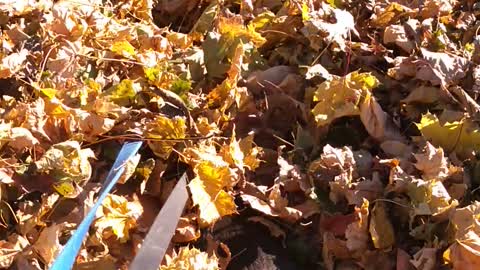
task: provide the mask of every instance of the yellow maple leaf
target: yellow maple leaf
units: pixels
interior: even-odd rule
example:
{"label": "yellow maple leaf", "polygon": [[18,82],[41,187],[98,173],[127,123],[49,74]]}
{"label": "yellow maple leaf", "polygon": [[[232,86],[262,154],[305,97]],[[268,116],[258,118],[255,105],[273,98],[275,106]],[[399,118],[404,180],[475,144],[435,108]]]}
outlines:
{"label": "yellow maple leaf", "polygon": [[237,83],[239,79],[244,55],[244,48],[242,44],[238,44],[235,50],[234,55],[231,62],[231,65],[227,73],[228,75],[226,79],[209,93],[207,97],[208,101],[209,107],[215,107],[220,106],[220,111],[224,112],[234,104],[235,101],[239,105],[240,105],[242,97],[239,92],[237,87]]}
{"label": "yellow maple leaf", "polygon": [[108,97],[112,101],[121,106],[129,106],[136,95],[136,94],[142,90],[140,84],[135,82],[131,80],[125,79],[118,84],[112,87],[106,91],[104,95]]}
{"label": "yellow maple leaf", "polygon": [[366,98],[373,88],[377,87],[379,83],[378,79],[369,73],[359,73],[355,71],[343,77],[334,76],[331,80],[323,82],[314,92],[313,101],[318,102],[315,106],[312,111],[318,126],[324,126],[329,124],[334,120],[341,117],[358,115],[361,112],[359,107],[362,101]]}
{"label": "yellow maple leaf", "polygon": [[472,155],[472,152],[480,150],[480,132],[474,123],[466,119],[460,121],[448,122],[442,125],[437,117],[430,113],[428,113],[422,116],[421,122],[416,124],[425,139],[429,141],[434,145],[438,147],[442,147],[446,152],[454,152],[461,157],[468,157]]}
{"label": "yellow maple leaf", "polygon": [[236,208],[233,196],[226,192],[223,188],[232,188],[234,181],[237,178],[233,170],[229,168],[228,163],[222,162],[214,163],[210,161],[202,161],[195,166],[194,171],[198,176],[189,183],[189,187],[192,194],[192,198],[194,205],[198,205],[200,210],[200,226],[205,227],[211,224],[221,217],[235,213],[236,213]]}
{"label": "yellow maple leaf", "polygon": [[134,46],[129,43],[129,42],[125,40],[123,41],[119,41],[115,42],[111,45],[110,50],[115,53],[126,58],[133,58],[137,53],[137,52]]}
{"label": "yellow maple leaf", "polygon": [[179,142],[175,140],[186,138],[185,137],[186,129],[187,129],[185,119],[182,117],[175,117],[171,119],[167,117],[163,116],[157,116],[155,120],[151,122],[146,125],[145,136],[149,138],[148,143],[149,146],[156,155],[166,160],[172,151],[174,146]]}
{"label": "yellow maple leaf", "polygon": [[241,39],[242,43],[246,43],[251,42],[257,47],[261,46],[266,40],[265,38],[261,36],[258,32],[256,32],[254,27],[249,24],[246,28],[244,25],[237,17],[229,17],[231,18],[223,17],[219,17],[219,31],[223,38],[225,38],[226,44],[224,45],[231,45],[234,41]]}
{"label": "yellow maple leaf", "polygon": [[257,156],[262,150],[262,148],[257,146],[255,146],[254,139],[254,134],[252,133],[245,137],[241,139],[240,139],[238,143],[240,148],[244,155],[244,159],[243,160],[244,166],[253,171],[260,165],[261,160],[258,159]]}
{"label": "yellow maple leaf", "polygon": [[218,258],[214,255],[210,256],[206,253],[199,250],[195,248],[191,248],[187,246],[188,247],[181,247],[178,252],[174,251],[172,255],[166,255],[165,264],[160,267],[160,270],[175,270],[179,269],[186,270],[219,270],[219,263]]}
{"label": "yellow maple leaf", "polygon": [[380,27],[385,27],[394,23],[395,23],[402,14],[406,13],[406,11],[405,7],[397,3],[390,3],[387,7],[380,11],[373,19],[371,23],[375,26]]}
{"label": "yellow maple leaf", "polygon": [[268,25],[274,20],[275,16],[276,15],[272,12],[268,10],[267,10],[254,17],[249,23],[249,26],[256,30],[260,30],[267,26]]}
{"label": "yellow maple leaf", "polygon": [[97,210],[96,216],[99,218],[94,222],[98,232],[103,234],[104,238],[108,238],[113,234],[123,243],[129,239],[129,230],[137,226],[136,221],[144,211],[141,205],[138,201],[129,201],[124,197],[112,194],[110,194],[103,202],[101,207]]}
{"label": "yellow maple leaf", "polygon": [[262,149],[254,145],[253,138],[253,134],[248,135],[248,136],[237,141],[235,138],[235,133],[233,133],[230,143],[223,146],[220,150],[220,154],[226,162],[228,162],[231,166],[236,167],[242,169],[245,167],[253,171],[259,166],[260,160],[256,157]]}

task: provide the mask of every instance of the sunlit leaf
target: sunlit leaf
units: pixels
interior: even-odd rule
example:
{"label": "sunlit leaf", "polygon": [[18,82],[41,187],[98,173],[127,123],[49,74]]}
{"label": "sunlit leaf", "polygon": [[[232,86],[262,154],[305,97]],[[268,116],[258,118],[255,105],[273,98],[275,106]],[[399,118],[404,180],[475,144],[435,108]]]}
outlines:
{"label": "sunlit leaf", "polygon": [[176,252],[174,251],[172,255],[166,255],[165,264],[160,267],[160,270],[175,270],[179,269],[188,270],[218,270],[220,269],[218,260],[215,255],[210,256],[206,253],[199,250],[195,248],[186,247],[182,247]]}
{"label": "sunlit leaf", "polygon": [[436,115],[429,113],[422,115],[421,122],[416,124],[425,139],[429,141],[434,145],[438,147],[442,147],[446,152],[453,152],[462,157],[468,157],[472,155],[473,151],[477,151],[480,150],[480,133],[474,122],[466,119],[454,122],[448,122],[442,125]]}
{"label": "sunlit leaf", "polygon": [[103,238],[108,238],[113,234],[123,243],[130,239],[129,231],[137,226],[137,220],[143,212],[143,209],[141,205],[138,201],[129,201],[124,197],[116,195],[110,194],[105,199],[102,204],[102,206],[97,212],[97,219],[95,222],[95,226],[99,233],[103,233]]}
{"label": "sunlit leaf", "polygon": [[95,157],[93,152],[90,148],[82,149],[77,141],[66,141],[61,143],[53,145],[39,160],[35,162],[37,171],[41,173],[46,173],[52,176],[59,182],[69,182],[73,181],[81,184],[90,179],[92,173],[92,169],[90,164],[89,159]]}
{"label": "sunlit leaf", "polygon": [[257,31],[262,29],[268,25],[275,17],[275,15],[273,12],[269,11],[264,11],[264,12],[255,17],[252,21],[249,22],[249,25],[255,29]]}
{"label": "sunlit leaf", "polygon": [[163,116],[157,116],[152,122],[148,123],[146,127],[144,132],[146,137],[152,140],[147,141],[149,146],[156,155],[166,160],[172,151],[174,146],[186,136],[186,128],[187,130],[185,119],[182,117],[175,117],[171,119],[167,117]]}
{"label": "sunlit leaf", "polygon": [[355,207],[355,213],[356,221],[348,225],[345,232],[345,236],[347,240],[346,244],[348,249],[351,251],[356,252],[366,250],[369,238],[368,230],[369,204],[368,200],[364,199],[363,204],[359,207]]}
{"label": "sunlit leaf", "polygon": [[224,188],[232,187],[234,178],[235,177],[233,173],[226,163],[222,164],[215,164],[211,162],[205,161],[198,164],[194,169],[197,175],[188,185],[192,196],[193,203],[199,206],[200,212],[200,225],[203,227],[207,226],[224,216],[236,213],[236,208],[233,196],[226,192]]}
{"label": "sunlit leaf", "polygon": [[135,82],[131,80],[125,79],[126,80],[122,80],[119,84],[114,86],[104,94],[108,95],[109,99],[117,104],[122,106],[126,106],[130,105],[132,101],[135,96],[141,89],[141,87],[139,83],[135,83]]}
{"label": "sunlit leaf", "polygon": [[313,101],[318,102],[313,109],[312,112],[318,125],[321,126],[327,125],[336,119],[345,116],[351,116],[360,114],[360,104],[371,91],[374,88],[380,83],[374,76],[369,73],[363,73],[353,72],[344,77],[333,76],[332,80],[324,82],[318,86],[313,95]]}
{"label": "sunlit leaf", "polygon": [[114,43],[113,43],[111,47],[110,48],[111,51],[121,56],[128,58],[133,58],[136,54],[137,53],[135,47],[130,43],[127,41],[119,41]]}

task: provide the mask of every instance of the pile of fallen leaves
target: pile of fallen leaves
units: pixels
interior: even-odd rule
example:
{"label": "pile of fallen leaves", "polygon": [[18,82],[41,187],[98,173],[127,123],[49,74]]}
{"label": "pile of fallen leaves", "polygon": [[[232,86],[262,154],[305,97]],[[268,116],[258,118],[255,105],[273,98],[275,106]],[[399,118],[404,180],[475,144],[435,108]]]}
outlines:
{"label": "pile of fallen leaves", "polygon": [[[480,269],[480,3],[475,0],[172,0],[45,0],[0,0],[0,149],[0,267],[7,269],[47,269],[93,204],[104,179],[124,141],[140,140],[145,142],[136,158],[127,164],[126,172],[101,207],[77,258],[75,269],[127,269],[159,210],[168,197],[178,178],[186,171],[190,196],[161,269],[238,269],[243,266],[260,269],[306,269]],[[271,259],[249,265],[241,260],[243,249],[229,245],[229,237],[216,232],[223,221],[232,229],[239,219],[269,232],[269,237],[282,253],[259,249],[258,256],[267,252]],[[247,241],[254,246],[259,238],[246,234]],[[288,263],[270,257],[288,257]]]}

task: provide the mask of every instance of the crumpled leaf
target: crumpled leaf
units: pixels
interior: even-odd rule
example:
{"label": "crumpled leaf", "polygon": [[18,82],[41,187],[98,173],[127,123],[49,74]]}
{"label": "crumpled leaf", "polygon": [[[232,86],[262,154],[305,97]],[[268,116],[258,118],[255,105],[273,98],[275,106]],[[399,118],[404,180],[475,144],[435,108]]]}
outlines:
{"label": "crumpled leaf", "polygon": [[[314,181],[327,181],[330,188],[329,198],[335,203],[338,203],[341,199],[346,197],[351,186],[356,164],[353,153],[350,148],[346,147],[340,148],[342,149],[335,148],[327,144],[323,149],[323,153],[320,158],[310,163],[309,170],[310,175],[313,177]],[[321,178],[318,180],[315,178]]]}
{"label": "crumpled leaf", "polygon": [[478,269],[480,266],[480,236],[476,233],[472,231],[468,231],[461,239],[456,239],[455,243],[452,245],[444,252],[443,257],[445,261],[452,264],[454,269]]}
{"label": "crumpled leaf", "polygon": [[176,229],[175,234],[172,239],[173,242],[180,243],[185,243],[194,241],[198,239],[201,235],[200,230],[199,230],[197,225],[196,224],[196,215],[191,214],[193,215],[188,215],[180,218]]}
{"label": "crumpled leaf", "polygon": [[14,74],[23,68],[23,66],[26,60],[29,53],[30,52],[26,49],[22,49],[20,52],[11,54],[2,58],[1,60],[0,67],[0,79],[9,78]]}
{"label": "crumpled leaf", "polygon": [[444,155],[442,148],[436,148],[428,142],[424,149],[425,153],[419,154],[414,154],[417,161],[416,165],[415,163],[416,168],[422,171],[422,176],[425,180],[429,180],[436,179],[441,181],[447,177],[449,172],[447,159]]}
{"label": "crumpled leaf", "polygon": [[26,248],[29,246],[29,241],[22,236],[15,234],[9,236],[7,240],[0,240],[0,268],[9,268],[13,262],[16,256]]}
{"label": "crumpled leaf", "polygon": [[124,16],[125,16],[129,13],[134,15],[136,17],[134,18],[139,18],[149,22],[152,20],[152,10],[154,3],[152,0],[143,0],[137,1],[139,0],[135,1],[125,1],[125,4],[120,8],[120,12],[125,13],[127,14],[123,15]]}
{"label": "crumpled leaf", "polygon": [[66,141],[51,146],[43,156],[39,160],[35,162],[36,168],[38,172],[48,174],[55,178],[59,182],[75,182],[79,184],[82,184],[90,179],[92,173],[92,169],[88,159],[95,157],[93,152],[90,148],[82,149],[80,148],[80,144],[76,141]]}
{"label": "crumpled leaf", "polygon": [[459,203],[456,199],[452,199],[442,182],[435,180],[426,181],[418,179],[414,179],[411,183],[408,184],[407,192],[415,207],[414,211],[414,215],[431,215],[438,220],[443,220],[448,219],[448,215],[450,211],[454,210]]}
{"label": "crumpled leaf", "polygon": [[427,0],[423,3],[423,7],[420,10],[420,15],[425,18],[435,17],[436,16],[445,15],[450,14],[452,10],[454,5],[459,1],[457,0]]}
{"label": "crumpled leaf", "polygon": [[300,166],[296,165],[292,165],[286,160],[282,157],[280,153],[278,158],[277,162],[279,166],[279,174],[276,180],[277,183],[281,183],[284,187],[286,191],[290,191],[292,192],[301,190],[307,194],[310,190],[311,186],[307,179],[306,175],[302,172]]}
{"label": "crumpled leaf", "polygon": [[129,201],[124,197],[112,194],[109,194],[102,203],[102,207],[99,208],[96,214],[97,218],[94,225],[98,233],[103,234],[103,238],[107,239],[114,234],[122,244],[130,239],[129,231],[137,226],[137,220],[143,212],[143,208],[138,201]]}
{"label": "crumpled leaf", "polygon": [[407,35],[404,27],[400,25],[390,25],[385,28],[383,38],[383,42],[386,44],[394,43],[395,44],[406,52],[408,53],[412,53],[415,48],[415,43],[409,39]]}
{"label": "crumpled leaf", "polygon": [[447,250],[443,253],[443,257],[446,262],[453,265],[453,269],[477,269],[480,265],[479,255],[480,249],[480,224],[478,221],[478,216],[480,213],[480,204],[478,201],[474,201],[473,203],[465,207],[456,209],[451,220],[455,230],[454,241]]}
{"label": "crumpled leaf", "polygon": [[363,203],[360,207],[356,207],[355,210],[356,221],[353,222],[347,226],[345,233],[345,237],[347,240],[346,245],[348,249],[353,252],[361,252],[367,249],[369,238],[368,224],[369,210],[369,204],[368,200],[364,199]]}
{"label": "crumpled leaf", "polygon": [[380,82],[374,76],[369,73],[359,73],[355,71],[343,77],[333,76],[332,80],[323,82],[314,92],[313,101],[318,102],[315,106],[312,111],[318,126],[324,126],[329,124],[336,119],[345,116],[352,116],[360,114],[360,106],[365,98]]}
{"label": "crumpled leaf", "polygon": [[423,48],[421,48],[423,59],[407,58],[398,57],[394,60],[396,61],[396,66],[388,70],[389,75],[397,80],[401,80],[406,77],[415,77],[421,80],[430,82],[433,85],[447,86],[465,77],[468,69],[469,63],[467,59],[456,55],[429,51]]}
{"label": "crumpled leaf", "polygon": [[115,124],[115,120],[105,117],[99,115],[95,113],[92,113],[81,110],[73,110],[72,112],[73,124],[78,128],[78,132],[83,135],[84,140],[92,142],[96,140],[99,135],[103,135],[109,131],[113,128]]}
{"label": "crumpled leaf", "polygon": [[150,122],[146,125],[144,133],[147,138],[152,139],[148,141],[148,145],[156,155],[164,159],[167,159],[172,151],[174,146],[178,143],[179,140],[185,138],[187,129],[186,124],[185,118],[181,117],[175,117],[171,119],[165,116],[157,116],[154,121]]}
{"label": "crumpled leaf", "polygon": [[[346,47],[346,40],[351,32],[357,35],[358,34],[355,28],[355,23],[352,14],[344,10],[331,8],[328,4],[322,2],[322,11],[310,12],[304,22],[304,27],[300,30],[306,37],[310,39],[312,48],[318,50],[322,47],[316,42],[315,37],[318,33],[326,34],[323,39],[326,43],[335,42],[343,52]],[[325,20],[326,15],[325,13],[333,15],[336,19],[336,23],[331,23]]]}
{"label": "crumpled leaf", "polygon": [[250,207],[266,215],[275,217],[279,217],[289,222],[294,222],[298,220],[302,216],[302,212],[294,208],[287,206],[288,202],[285,198],[281,197],[278,190],[270,194],[268,202],[251,195],[247,194],[242,194],[241,196],[242,200],[248,203]]}
{"label": "crumpled leaf", "polygon": [[437,252],[437,248],[430,248],[424,247],[415,254],[413,255],[413,259],[409,261],[417,268],[415,269],[429,270],[433,270],[437,264],[437,258],[436,254]]}
{"label": "crumpled leaf", "polygon": [[396,2],[389,3],[388,7],[382,8],[380,7],[375,10],[375,14],[372,17],[372,18],[371,22],[373,26],[382,27],[387,27],[392,24],[396,22],[402,14],[406,13],[411,10],[410,9]]}
{"label": "crumpled leaf", "polygon": [[421,122],[416,124],[425,139],[429,141],[435,146],[443,148],[446,152],[454,152],[461,157],[468,157],[472,155],[472,151],[476,151],[480,150],[478,147],[480,144],[480,135],[474,123],[467,119],[464,119],[460,121],[450,122],[443,124],[441,124],[437,116],[430,113],[422,115]]}
{"label": "crumpled leaf", "polygon": [[25,149],[29,149],[33,147],[34,145],[38,145],[39,143],[38,139],[34,137],[32,133],[27,129],[20,127],[14,127],[10,129],[10,132],[8,140],[9,140],[8,145],[13,148],[17,151],[21,152],[25,150]]}
{"label": "crumpled leaf", "polygon": [[124,171],[120,177],[117,181],[118,183],[123,184],[135,173],[138,165],[140,161],[141,155],[139,154],[137,154],[131,158],[125,163],[124,168],[125,168]]}
{"label": "crumpled leaf", "polygon": [[380,141],[391,140],[397,140],[401,141],[403,138],[398,129],[393,123],[391,119],[387,113],[383,111],[380,105],[370,93],[366,93],[366,97],[360,106],[360,118],[366,129],[369,134],[374,138]]}
{"label": "crumpled leaf", "polygon": [[50,226],[43,229],[40,234],[37,240],[33,246],[36,251],[38,252],[41,257],[46,263],[47,265],[51,264],[60,252],[62,248],[59,241],[60,230],[65,226],[61,224],[55,224]]}
{"label": "crumpled leaf", "polygon": [[176,253],[175,250],[171,256],[167,254],[165,260],[165,264],[160,267],[160,270],[175,270],[179,269],[186,270],[218,270],[220,269],[218,260],[214,253],[211,257],[206,253],[199,250],[195,248],[185,247],[181,247]]}

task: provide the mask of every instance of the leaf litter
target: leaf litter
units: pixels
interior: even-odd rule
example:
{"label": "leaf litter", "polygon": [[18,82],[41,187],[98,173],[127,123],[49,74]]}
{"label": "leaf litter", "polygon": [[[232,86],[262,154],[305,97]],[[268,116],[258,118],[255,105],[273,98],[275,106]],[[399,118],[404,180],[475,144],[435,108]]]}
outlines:
{"label": "leaf litter", "polygon": [[480,162],[479,107],[480,89],[480,5],[472,0],[385,1],[329,0],[257,0],[101,1],[94,0],[30,1],[0,1],[0,115],[0,268],[5,269],[48,269],[93,203],[95,197],[123,142],[131,140],[146,141],[136,158],[130,161],[121,180],[103,203],[76,260],[76,269],[127,269],[153,221],[180,176],[186,171],[190,196],[160,269],[419,269],[477,269],[480,265],[479,192]]}

